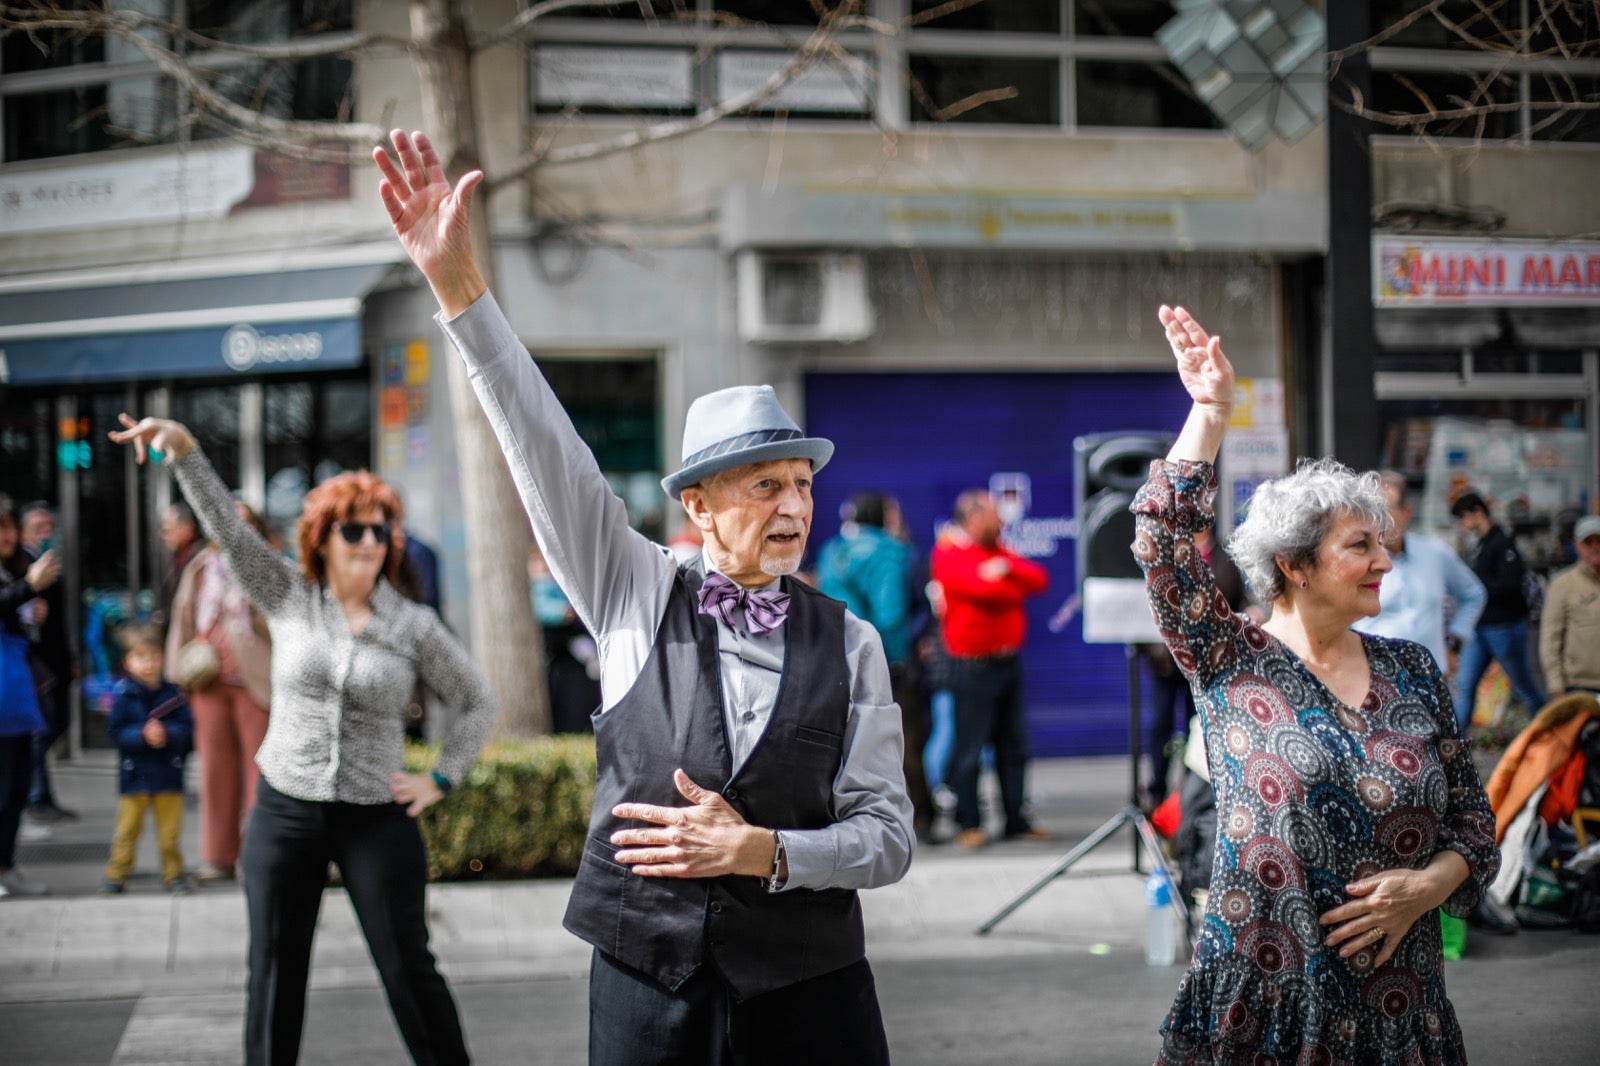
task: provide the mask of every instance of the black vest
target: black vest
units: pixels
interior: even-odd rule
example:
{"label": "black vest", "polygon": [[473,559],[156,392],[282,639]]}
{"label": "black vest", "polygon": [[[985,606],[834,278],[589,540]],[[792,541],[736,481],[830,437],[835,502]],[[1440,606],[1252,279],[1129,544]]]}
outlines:
{"label": "black vest", "polygon": [[791,600],[784,631],[785,663],[771,720],[743,766],[734,774],[724,724],[716,621],[698,613],[696,595],[704,576],[697,561],[679,570],[652,652],[636,684],[619,703],[596,719],[598,776],[586,847],[563,924],[571,933],[669,988],[676,988],[709,959],[742,999],[839,969],[865,957],[862,913],[854,890],[834,889],[767,893],[764,879],[731,875],[707,879],[638,877],[613,860],[612,832],[628,826],[610,813],[621,801],[685,807],[671,777],[678,766],[703,787],[717,791],[752,825],[799,831],[834,824],[832,789],[843,759],[843,738],[850,702],[850,678],[844,652],[844,606],[797,581],[782,580]]}

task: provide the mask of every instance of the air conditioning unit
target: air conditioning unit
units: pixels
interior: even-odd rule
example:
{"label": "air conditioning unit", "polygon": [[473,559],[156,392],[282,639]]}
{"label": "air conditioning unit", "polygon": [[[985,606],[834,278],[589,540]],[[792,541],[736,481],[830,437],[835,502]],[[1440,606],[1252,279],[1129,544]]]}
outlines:
{"label": "air conditioning unit", "polygon": [[778,254],[747,250],[736,255],[739,330],[743,341],[761,343],[846,342],[863,340],[872,334],[876,323],[867,290],[865,257],[852,254]]}

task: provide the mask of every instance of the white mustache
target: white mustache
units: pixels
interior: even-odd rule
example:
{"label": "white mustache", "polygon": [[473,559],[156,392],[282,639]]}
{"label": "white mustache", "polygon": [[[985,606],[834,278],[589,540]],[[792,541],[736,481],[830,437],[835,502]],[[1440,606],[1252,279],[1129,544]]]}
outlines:
{"label": "white mustache", "polygon": [[769,526],[764,535],[769,536],[792,534],[800,534],[804,532],[804,524],[794,520],[784,520],[775,522]]}

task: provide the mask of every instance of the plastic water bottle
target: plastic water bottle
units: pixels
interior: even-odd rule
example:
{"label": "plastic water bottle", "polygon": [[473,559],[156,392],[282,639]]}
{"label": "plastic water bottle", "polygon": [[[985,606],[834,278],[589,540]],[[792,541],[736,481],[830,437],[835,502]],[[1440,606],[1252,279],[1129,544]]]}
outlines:
{"label": "plastic water bottle", "polygon": [[1145,899],[1147,923],[1146,960],[1150,966],[1170,966],[1176,959],[1176,940],[1173,915],[1171,911],[1172,887],[1165,870],[1158,867],[1150,873],[1145,886]]}

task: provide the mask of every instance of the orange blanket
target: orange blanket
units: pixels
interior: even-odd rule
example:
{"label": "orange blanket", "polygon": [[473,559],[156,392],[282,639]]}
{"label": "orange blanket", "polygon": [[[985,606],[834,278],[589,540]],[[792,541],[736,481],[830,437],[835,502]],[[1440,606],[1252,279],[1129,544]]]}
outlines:
{"label": "orange blanket", "polygon": [[1496,816],[1496,843],[1503,840],[1507,828],[1536,789],[1569,760],[1575,750],[1577,735],[1587,720],[1600,714],[1600,701],[1587,692],[1560,697],[1547,705],[1513,741],[1495,768],[1486,789],[1490,804]]}

